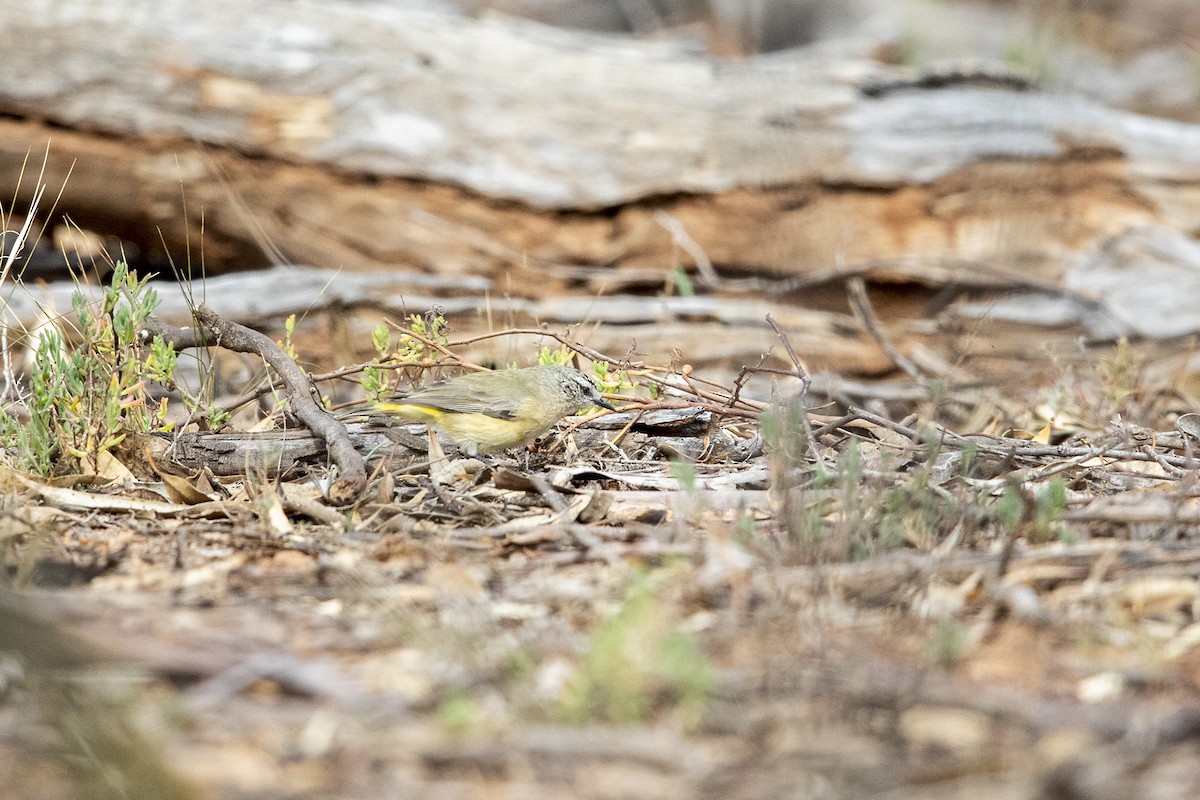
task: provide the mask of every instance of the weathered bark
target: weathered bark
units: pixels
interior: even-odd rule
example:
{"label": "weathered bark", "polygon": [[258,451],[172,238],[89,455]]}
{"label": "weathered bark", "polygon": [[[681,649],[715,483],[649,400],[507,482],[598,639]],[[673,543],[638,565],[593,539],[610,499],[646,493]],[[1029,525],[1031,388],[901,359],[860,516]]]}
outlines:
{"label": "weathered bark", "polygon": [[[480,308],[489,308],[493,318],[532,328],[542,322],[558,330],[585,320],[596,324],[581,332],[590,346],[617,359],[633,348],[652,363],[668,363],[677,348],[693,364],[753,364],[770,351],[774,336],[764,318],[773,312],[795,345],[813,367],[860,375],[887,372],[892,364],[855,325],[850,315],[795,307],[778,308],[760,299],[707,296],[654,298],[624,294],[602,297],[528,299],[517,297],[497,297],[493,282],[478,277],[448,278],[394,271],[359,274],[305,267],[289,266],[196,280],[182,285],[166,281],[154,284],[160,302],[155,316],[171,325],[192,325],[193,305],[202,300],[232,322],[260,329],[277,329],[288,315],[300,312],[312,316],[324,310],[341,323],[354,325],[356,336],[365,342],[383,312],[398,321],[407,313],[422,313],[434,307],[469,331]],[[46,309],[70,309],[76,291],[98,303],[103,292],[98,286],[59,282],[13,291],[6,299],[9,317],[29,329],[43,323]],[[548,342],[547,337],[531,332],[506,341],[481,340],[463,352],[476,360],[504,364],[514,351],[531,352]]]}
{"label": "weathered bark", "polygon": [[[180,434],[173,439],[165,458],[177,468],[192,471],[204,468],[219,476],[255,474],[269,476],[290,475],[297,466],[326,463],[328,450],[321,439],[303,428],[289,431],[216,433],[212,432],[192,432]],[[357,423],[349,425],[349,438],[359,452],[370,457],[374,463],[400,447],[411,458],[412,451],[388,438],[388,429]]]}
{"label": "weathered bark", "polygon": [[[326,457],[326,446],[318,436],[304,429],[262,432],[185,432],[173,437],[162,458],[178,469],[188,471],[207,469],[217,476],[256,474],[272,477],[290,474],[298,466],[322,463]],[[350,442],[373,468],[385,459],[393,469],[405,468],[426,453],[425,437],[410,430],[413,426],[374,413],[375,420],[349,421],[346,425]],[[636,412],[617,413],[592,421],[581,433],[585,435],[601,430],[613,431],[625,428],[663,440],[673,440],[693,437],[698,440],[709,432],[713,417],[711,412],[698,408],[650,411],[641,415]]]}
{"label": "weathered bark", "polygon": [[89,0],[25,0],[0,6],[0,48],[17,54],[0,77],[0,111],[75,131],[16,121],[0,124],[0,185],[15,186],[20,159],[52,137],[50,183],[56,188],[71,161],[75,166],[60,207],[75,216],[114,216],[130,227],[154,223],[139,239],[152,247],[160,229],[173,248],[203,228],[210,265],[221,255],[245,256],[255,239],[269,241],[293,261],[364,267],[400,264],[450,272],[508,270],[533,284],[546,264],[670,265],[681,257],[653,214],[664,210],[680,221],[719,267],[813,275],[839,263],[909,258],[894,271],[898,277],[923,279],[923,269],[949,258],[959,278],[979,283],[993,270],[1019,268],[1028,279],[1057,281],[1063,255],[1133,224],[1191,225],[1200,214],[1200,128],[1110,110],[1070,97],[965,84],[913,90],[878,82],[887,72],[859,54],[815,50],[721,63],[676,45],[615,39],[490,16],[474,19],[341,0],[283,2],[140,0],[115,7]]}

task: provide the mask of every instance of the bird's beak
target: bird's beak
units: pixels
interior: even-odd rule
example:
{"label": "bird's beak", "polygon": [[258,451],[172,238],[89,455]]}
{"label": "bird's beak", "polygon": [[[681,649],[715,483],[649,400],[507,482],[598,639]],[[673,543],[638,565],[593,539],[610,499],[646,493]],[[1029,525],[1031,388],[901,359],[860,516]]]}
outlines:
{"label": "bird's beak", "polygon": [[610,403],[606,400],[601,397],[599,397],[594,400],[595,405],[599,406],[612,411],[618,410]]}

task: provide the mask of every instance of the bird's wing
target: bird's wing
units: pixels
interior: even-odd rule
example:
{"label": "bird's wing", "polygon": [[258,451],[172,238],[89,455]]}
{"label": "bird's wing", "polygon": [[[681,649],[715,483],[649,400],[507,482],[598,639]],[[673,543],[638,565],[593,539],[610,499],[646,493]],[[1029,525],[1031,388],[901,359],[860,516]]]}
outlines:
{"label": "bird's wing", "polygon": [[518,402],[499,399],[482,390],[461,385],[435,384],[413,393],[396,401],[404,404],[428,406],[443,411],[458,413],[478,413],[499,419],[508,420],[515,419],[519,410]]}

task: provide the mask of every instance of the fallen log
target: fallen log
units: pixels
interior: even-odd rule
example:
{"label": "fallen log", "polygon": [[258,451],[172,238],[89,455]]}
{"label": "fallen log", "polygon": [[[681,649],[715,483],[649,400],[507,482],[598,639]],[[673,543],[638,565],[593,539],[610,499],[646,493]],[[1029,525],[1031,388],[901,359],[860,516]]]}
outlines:
{"label": "fallen log", "polygon": [[135,1],[119,14],[85,0],[26,0],[0,7],[0,46],[23,57],[9,61],[0,91],[0,185],[15,186],[24,156],[52,141],[45,178],[56,188],[74,165],[58,208],[83,222],[104,219],[153,251],[161,238],[175,251],[203,228],[207,258],[251,256],[268,242],[287,260],[364,268],[402,265],[448,274],[506,272],[515,290],[543,285],[554,265],[659,266],[682,260],[676,238],[659,223],[665,211],[721,269],[814,276],[836,264],[880,263],[875,278],[922,280],[924,270],[951,271],[959,282],[995,281],[994,272],[1055,283],[1067,254],[1134,224],[1191,225],[1200,212],[1200,127],[1116,111],[1082,99],[1023,89],[1021,81],[896,83],[862,46],[802,49],[726,63],[676,44],[625,40],[488,15],[470,18],[404,6],[337,1],[259,4],[246,0],[216,0],[201,11],[183,0]]}

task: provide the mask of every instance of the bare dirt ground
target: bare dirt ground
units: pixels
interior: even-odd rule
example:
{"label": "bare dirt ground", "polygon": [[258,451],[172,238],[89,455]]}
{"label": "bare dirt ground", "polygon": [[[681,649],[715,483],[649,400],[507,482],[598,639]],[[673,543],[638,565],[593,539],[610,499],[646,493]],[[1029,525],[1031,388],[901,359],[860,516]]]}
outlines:
{"label": "bare dirt ground", "polygon": [[[364,500],[340,511],[318,503],[322,462],[285,478],[223,478],[224,499],[190,505],[151,481],[85,492],[6,475],[2,539],[13,592],[4,594],[0,632],[23,656],[0,661],[0,762],[13,766],[3,794],[18,798],[121,797],[349,798],[385,797],[738,798],[873,798],[1192,797],[1200,775],[1200,629],[1194,443],[1175,423],[1190,408],[1188,342],[1080,347],[1071,334],[977,324],[978,355],[942,352],[957,370],[945,383],[891,377],[809,399],[811,435],[799,423],[796,377],[751,375],[745,396],[769,398],[761,415],[709,413],[700,428],[583,428],[470,475],[461,463],[437,477],[386,458]],[[329,341],[328,320],[310,319],[296,336],[303,359],[316,359]],[[920,327],[888,319],[889,345],[912,353]],[[712,363],[691,371],[731,390],[731,373]],[[722,403],[681,392],[677,405],[720,410]],[[1029,349],[1044,353],[1036,363],[995,354]],[[916,400],[890,399],[898,385],[917,388]]]}

